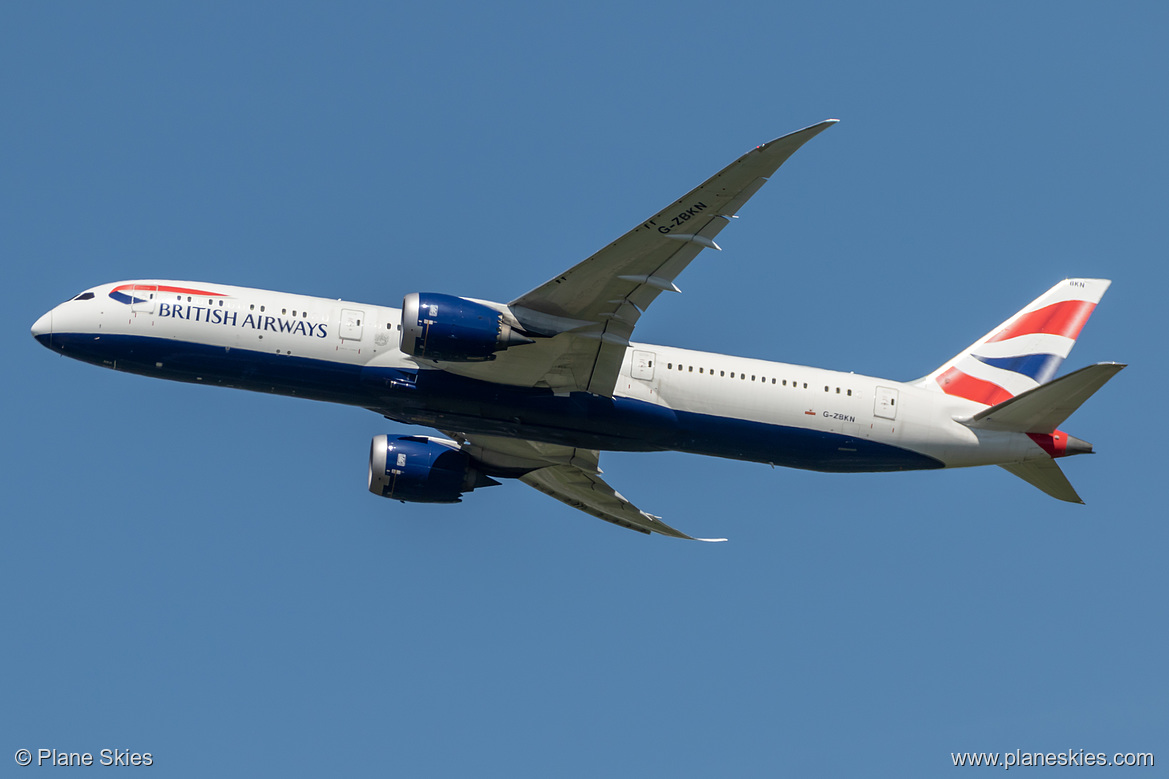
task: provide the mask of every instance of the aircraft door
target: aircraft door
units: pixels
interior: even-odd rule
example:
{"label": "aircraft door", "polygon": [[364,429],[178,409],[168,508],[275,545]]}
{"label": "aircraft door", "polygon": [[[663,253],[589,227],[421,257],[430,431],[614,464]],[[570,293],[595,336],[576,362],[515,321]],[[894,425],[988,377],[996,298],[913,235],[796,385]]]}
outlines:
{"label": "aircraft door", "polygon": [[875,392],[874,411],[874,416],[889,420],[895,420],[897,413],[898,390],[885,387],[877,387]]}
{"label": "aircraft door", "polygon": [[634,350],[632,355],[631,372],[632,378],[644,381],[652,381],[654,374],[655,353],[647,351],[638,350]]}
{"label": "aircraft door", "polygon": [[658,383],[655,379],[655,371],[656,353],[650,351],[632,350],[628,353],[630,358],[628,379],[623,376],[618,387],[623,387],[625,393],[634,398],[651,402],[657,402],[659,392]]}
{"label": "aircraft door", "polygon": [[360,341],[362,338],[365,315],[363,311],[346,309],[342,309],[341,314],[339,334],[342,341]]}
{"label": "aircraft door", "polygon": [[130,292],[131,298],[131,311],[134,313],[154,313],[155,307],[155,296],[157,292],[157,287],[153,285],[149,286],[142,285],[133,287]]}

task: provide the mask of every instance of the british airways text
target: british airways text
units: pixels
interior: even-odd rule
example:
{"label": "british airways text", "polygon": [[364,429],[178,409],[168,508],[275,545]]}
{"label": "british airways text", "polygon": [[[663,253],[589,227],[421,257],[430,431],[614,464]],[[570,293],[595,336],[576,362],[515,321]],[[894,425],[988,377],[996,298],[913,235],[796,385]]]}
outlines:
{"label": "british airways text", "polygon": [[312,323],[298,319],[294,320],[275,316],[257,315],[250,313],[240,318],[239,312],[207,307],[168,303],[159,303],[158,316],[162,318],[177,318],[236,327],[304,335],[322,338],[327,337],[327,325],[323,323]]}

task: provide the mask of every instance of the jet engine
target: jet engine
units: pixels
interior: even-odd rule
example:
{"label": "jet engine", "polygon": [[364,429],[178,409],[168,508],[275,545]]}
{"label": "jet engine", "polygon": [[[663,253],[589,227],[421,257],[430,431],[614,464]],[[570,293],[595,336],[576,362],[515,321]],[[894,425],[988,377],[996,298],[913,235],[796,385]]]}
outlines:
{"label": "jet engine", "polygon": [[500,483],[479,472],[468,453],[462,451],[452,442],[421,436],[390,437],[380,434],[372,439],[369,467],[369,489],[372,493],[402,501],[444,503],[460,502],[462,493],[469,492],[478,487],[491,486]]}
{"label": "jet engine", "polygon": [[495,352],[515,346],[534,342],[530,339],[515,331],[500,312],[484,304],[454,296],[435,293],[411,293],[404,298],[400,347],[403,353],[436,361],[469,362],[495,359]]}

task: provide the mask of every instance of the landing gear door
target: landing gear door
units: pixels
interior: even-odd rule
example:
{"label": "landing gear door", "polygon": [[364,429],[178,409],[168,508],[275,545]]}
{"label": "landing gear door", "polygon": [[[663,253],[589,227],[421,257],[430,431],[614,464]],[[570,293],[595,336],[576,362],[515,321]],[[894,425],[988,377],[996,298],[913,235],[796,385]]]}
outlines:
{"label": "landing gear door", "polygon": [[898,392],[896,389],[884,387],[876,387],[874,413],[876,417],[895,421],[897,412]]}
{"label": "landing gear door", "polygon": [[644,381],[652,381],[654,374],[655,353],[647,351],[634,350],[632,355],[631,374],[632,378]]}

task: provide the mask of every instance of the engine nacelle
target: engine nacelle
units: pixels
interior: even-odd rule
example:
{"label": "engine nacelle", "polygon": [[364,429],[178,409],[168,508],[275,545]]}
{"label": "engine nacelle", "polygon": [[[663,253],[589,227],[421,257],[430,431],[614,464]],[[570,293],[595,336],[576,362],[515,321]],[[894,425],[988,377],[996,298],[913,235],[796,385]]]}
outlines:
{"label": "engine nacelle", "polygon": [[372,438],[369,467],[369,490],[375,494],[403,501],[443,503],[459,502],[461,494],[479,487],[499,484],[476,469],[469,455],[452,444],[421,436],[406,436],[392,437],[381,435]]}
{"label": "engine nacelle", "polygon": [[534,341],[514,331],[499,312],[486,305],[455,296],[436,293],[409,293],[403,301],[400,347],[405,354],[437,361],[465,362],[490,360],[495,358],[495,352]]}

